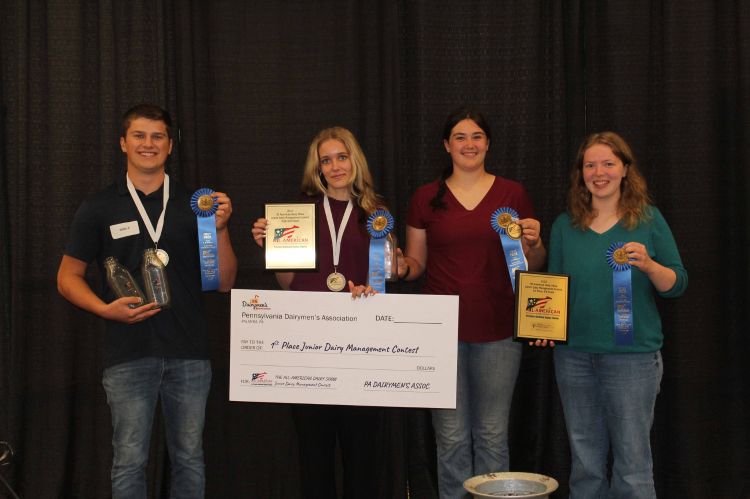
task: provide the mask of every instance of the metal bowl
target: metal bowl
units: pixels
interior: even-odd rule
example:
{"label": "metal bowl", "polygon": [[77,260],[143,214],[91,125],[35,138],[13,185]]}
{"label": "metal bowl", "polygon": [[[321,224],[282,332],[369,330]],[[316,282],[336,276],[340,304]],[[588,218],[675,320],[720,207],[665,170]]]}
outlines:
{"label": "metal bowl", "polygon": [[476,498],[490,499],[507,498],[523,498],[527,499],[536,498],[546,498],[558,488],[558,483],[555,479],[541,474],[518,472],[499,472],[480,475],[470,478],[463,483],[464,488]]}

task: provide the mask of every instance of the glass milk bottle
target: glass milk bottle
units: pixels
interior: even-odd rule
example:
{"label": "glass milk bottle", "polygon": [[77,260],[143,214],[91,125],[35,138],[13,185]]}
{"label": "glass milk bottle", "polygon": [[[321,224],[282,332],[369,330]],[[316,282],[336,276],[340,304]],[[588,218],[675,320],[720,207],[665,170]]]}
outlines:
{"label": "glass milk bottle", "polygon": [[166,268],[157,254],[155,248],[149,248],[144,251],[142,266],[142,272],[147,299],[151,302],[155,302],[161,308],[168,308],[171,303],[171,295],[166,273]]}
{"label": "glass milk bottle", "polygon": [[135,308],[144,304],[146,299],[143,292],[129,271],[122,265],[118,261],[115,257],[107,257],[104,261],[104,265],[106,274],[107,282],[117,298],[128,297],[135,297],[140,298],[140,302],[127,304],[131,308]]}
{"label": "glass milk bottle", "polygon": [[389,233],[386,237],[386,240],[384,246],[384,276],[386,281],[391,282],[398,280],[398,263],[396,251],[397,247],[397,238],[393,233]]}

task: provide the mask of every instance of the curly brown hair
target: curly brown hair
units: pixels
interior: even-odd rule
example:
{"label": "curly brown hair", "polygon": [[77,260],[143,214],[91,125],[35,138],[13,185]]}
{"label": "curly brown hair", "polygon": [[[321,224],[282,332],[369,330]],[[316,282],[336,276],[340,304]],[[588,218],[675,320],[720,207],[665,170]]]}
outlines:
{"label": "curly brown hair", "polygon": [[612,131],[604,131],[591,134],[583,142],[579,148],[578,153],[570,174],[570,188],[568,194],[568,209],[573,225],[583,230],[588,227],[597,214],[592,205],[592,197],[584,182],[582,171],[584,155],[589,148],[598,144],[608,146],[627,168],[627,174],[622,180],[620,186],[620,197],[618,203],[618,211],[624,226],[629,229],[635,228],[639,222],[649,219],[647,208],[651,201],[645,179],[639,169],[634,155],[630,147],[622,137]]}

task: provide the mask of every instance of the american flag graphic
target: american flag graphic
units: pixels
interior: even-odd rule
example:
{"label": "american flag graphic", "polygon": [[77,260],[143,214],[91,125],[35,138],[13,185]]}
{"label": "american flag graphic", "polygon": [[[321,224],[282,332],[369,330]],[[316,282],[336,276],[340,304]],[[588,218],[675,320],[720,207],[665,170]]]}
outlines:
{"label": "american flag graphic", "polygon": [[252,373],[252,381],[264,380],[267,374],[266,372],[262,372],[258,373]]}
{"label": "american flag graphic", "polygon": [[274,240],[278,240],[284,237],[290,237],[299,226],[295,226],[290,227],[286,228],[278,228],[274,229]]}
{"label": "american flag graphic", "polygon": [[548,296],[543,298],[537,297],[528,298],[526,310],[530,310],[534,308],[543,308],[546,303],[552,298]]}

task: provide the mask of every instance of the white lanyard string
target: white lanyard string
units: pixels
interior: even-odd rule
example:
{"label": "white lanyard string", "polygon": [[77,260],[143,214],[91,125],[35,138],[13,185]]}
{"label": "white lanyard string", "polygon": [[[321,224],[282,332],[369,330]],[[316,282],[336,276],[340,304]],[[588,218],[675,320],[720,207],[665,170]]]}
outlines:
{"label": "white lanyard string", "polygon": [[158,247],[158,242],[162,232],[167,204],[169,199],[169,177],[165,172],[164,176],[163,189],[163,207],[155,230],[149,218],[144,206],[136,192],[134,185],[128,175],[126,173],[127,186],[132,199],[138,210],[144,224],[156,247]]}
{"label": "white lanyard string", "polygon": [[329,228],[333,249],[333,261],[334,269],[336,269],[338,265],[342,238],[349,218],[353,208],[352,200],[349,200],[343,217],[337,232],[334,226],[329,200],[327,196],[324,196],[324,210]]}

